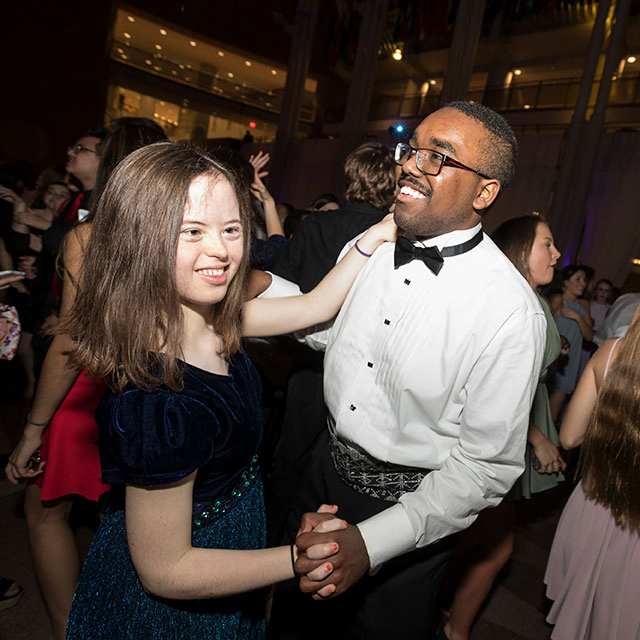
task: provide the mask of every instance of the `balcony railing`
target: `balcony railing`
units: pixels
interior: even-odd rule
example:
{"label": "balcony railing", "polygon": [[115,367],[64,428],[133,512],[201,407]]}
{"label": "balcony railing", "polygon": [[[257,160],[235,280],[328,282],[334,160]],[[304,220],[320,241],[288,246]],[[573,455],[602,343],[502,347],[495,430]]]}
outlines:
{"label": "balcony railing", "polygon": [[[174,82],[186,85],[226,99],[236,103],[250,105],[276,114],[280,113],[282,106],[282,95],[280,91],[267,91],[240,83],[180,61],[168,58],[161,53],[146,51],[121,41],[114,41],[111,53],[112,60],[164,78]],[[315,95],[305,91],[303,95],[300,117],[303,121],[312,122],[315,118]]]}
{"label": "balcony railing", "polygon": [[[575,107],[581,81],[580,77],[567,79],[524,84],[514,83],[507,87],[491,87],[469,91],[466,99],[482,103],[499,111],[557,109],[571,109]],[[395,119],[415,117],[434,110],[438,107],[440,95],[430,92],[425,96],[418,95],[396,96],[379,96],[372,101],[369,120]],[[640,73],[632,76],[624,76],[612,82],[608,105],[612,106],[625,105],[640,105]],[[595,106],[599,85],[599,81],[593,84],[589,100],[589,107]]]}

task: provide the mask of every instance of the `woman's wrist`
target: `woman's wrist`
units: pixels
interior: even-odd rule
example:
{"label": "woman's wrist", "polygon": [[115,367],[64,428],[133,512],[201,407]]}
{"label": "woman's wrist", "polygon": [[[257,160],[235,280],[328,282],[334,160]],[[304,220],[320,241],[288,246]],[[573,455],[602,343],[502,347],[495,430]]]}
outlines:
{"label": "woman's wrist", "polygon": [[32,417],[31,412],[28,412],[26,418],[26,422],[34,427],[43,429],[47,427],[50,422],[50,419],[45,421],[36,420]]}

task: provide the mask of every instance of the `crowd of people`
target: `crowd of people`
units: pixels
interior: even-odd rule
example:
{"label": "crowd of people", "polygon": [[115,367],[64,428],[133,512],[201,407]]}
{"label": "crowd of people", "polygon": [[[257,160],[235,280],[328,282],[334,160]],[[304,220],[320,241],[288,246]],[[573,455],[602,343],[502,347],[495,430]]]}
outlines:
{"label": "crowd of people", "polygon": [[[9,457],[4,473],[12,483],[25,483],[25,513],[34,565],[51,623],[51,638],[325,638],[328,624],[336,638],[468,639],[480,608],[514,547],[515,504],[569,481],[577,484],[558,526],[545,577],[554,639],[640,638],[640,616],[635,605],[640,565],[638,473],[640,296],[614,301],[614,285],[584,264],[559,268],[561,253],[544,218],[518,214],[487,236],[481,223],[516,171],[517,139],[502,116],[476,103],[452,102],[431,114],[393,150],[378,142],[364,142],[345,159],[345,206],[337,196],[323,192],[305,210],[275,200],[266,186],[269,156],[261,152],[246,159],[227,147],[208,151],[168,140],[160,126],[143,118],[122,118],[88,131],[69,147],[66,167],[44,171],[34,186],[7,169],[0,188],[1,356],[24,372],[23,390],[30,407],[21,439]],[[82,567],[68,518],[78,496],[93,504],[101,523]],[[1,578],[0,608],[16,605],[23,590],[9,578]],[[565,451],[581,448],[579,462]]]}

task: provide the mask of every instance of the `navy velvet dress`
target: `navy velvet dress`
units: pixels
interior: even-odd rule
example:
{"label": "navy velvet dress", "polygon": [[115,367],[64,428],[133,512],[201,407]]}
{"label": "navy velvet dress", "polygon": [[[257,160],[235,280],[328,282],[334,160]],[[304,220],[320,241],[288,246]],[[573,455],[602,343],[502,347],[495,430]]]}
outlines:
{"label": "navy velvet dress", "polygon": [[228,376],[213,374],[185,364],[183,392],[175,393],[162,386],[149,392],[133,388],[120,394],[107,393],[96,413],[99,430],[99,445],[104,481],[113,485],[105,515],[94,540],[80,577],[67,627],[67,638],[99,639],[260,638],[264,636],[264,592],[258,591],[225,598],[182,601],[159,598],[144,591],[131,560],[126,539],[124,503],[124,484],[154,487],[175,483],[197,470],[193,494],[192,543],[196,548],[257,549],[265,546],[265,523],[262,488],[257,463],[257,452],[261,436],[260,382],[252,365],[244,353],[231,357]]}

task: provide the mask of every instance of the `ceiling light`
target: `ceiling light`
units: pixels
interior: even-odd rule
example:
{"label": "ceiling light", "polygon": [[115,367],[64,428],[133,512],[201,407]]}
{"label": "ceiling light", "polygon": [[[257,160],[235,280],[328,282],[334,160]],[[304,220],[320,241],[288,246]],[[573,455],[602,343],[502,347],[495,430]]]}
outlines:
{"label": "ceiling light", "polygon": [[121,54],[125,52],[124,51],[122,48],[117,48],[117,52]]}
{"label": "ceiling light", "polygon": [[196,41],[192,40],[191,40],[189,44],[193,47],[196,47],[197,45]]}
{"label": "ceiling light", "polygon": [[152,61],[148,59],[146,59],[145,62],[148,65],[152,65]]}
{"label": "ceiling light", "polygon": [[171,71],[172,75],[177,75],[177,71],[175,70],[173,70]]}
{"label": "ceiling light", "polygon": [[429,81],[430,85],[436,85],[436,80],[433,80],[433,79]]}
{"label": "ceiling light", "polygon": [[224,57],[224,55],[225,55],[223,51],[220,50],[217,52],[219,57]]}
{"label": "ceiling light", "polygon": [[270,102],[266,102],[265,105],[265,106],[270,107],[271,105],[271,103]]}
{"label": "ceiling light", "polygon": [[160,101],[160,105],[163,106],[165,106],[165,102],[164,101]]}
{"label": "ceiling light", "polygon": [[271,72],[271,74],[275,76],[277,73],[278,72],[274,69],[272,69]]}
{"label": "ceiling light", "polygon": [[124,31],[123,35],[125,38],[130,39],[131,37],[131,35],[129,33],[125,32]]}
{"label": "ceiling light", "polygon": [[245,60],[245,64],[247,67],[251,67],[252,66],[252,62],[248,60]]}
{"label": "ceiling light", "polygon": [[159,118],[159,114],[158,113],[154,113],[154,117],[157,118]]}
{"label": "ceiling light", "polygon": [[190,70],[192,69],[192,66],[189,64],[188,65],[187,63],[186,68]]}
{"label": "ceiling light", "polygon": [[628,56],[626,60],[627,62],[627,63],[631,64],[635,63],[637,59],[636,56],[632,55],[630,56]]}
{"label": "ceiling light", "polygon": [[631,260],[634,265],[640,265],[640,259],[636,258]]}
{"label": "ceiling light", "polygon": [[179,68],[182,70],[184,70],[185,66],[183,64],[179,64]]}
{"label": "ceiling light", "polygon": [[168,35],[166,30],[161,28],[160,30],[160,34],[164,36]]}
{"label": "ceiling light", "polygon": [[154,70],[159,71],[162,69],[158,66],[154,66],[154,68],[153,66]]}
{"label": "ceiling light", "polygon": [[402,58],[402,52],[400,48],[396,48],[392,56],[396,61],[400,61]]}
{"label": "ceiling light", "polygon": [[121,54],[121,58],[126,60],[127,58],[128,60],[128,56],[125,54]]}
{"label": "ceiling light", "polygon": [[525,104],[523,108],[526,110],[530,109],[531,107],[531,105],[527,104]]}
{"label": "ceiling light", "polygon": [[155,44],[156,51],[157,50],[162,50],[162,49],[161,45],[157,44]]}
{"label": "ceiling light", "polygon": [[135,18],[131,16],[127,16],[127,20],[132,23],[136,22],[135,21]]}
{"label": "ceiling light", "polygon": [[190,76],[186,76],[185,79],[186,81],[190,81],[191,80]]}
{"label": "ceiling light", "polygon": [[514,75],[518,76],[522,74],[522,70],[520,69],[514,69],[513,74],[514,72]]}
{"label": "ceiling light", "polygon": [[230,78],[234,78],[234,74],[232,72],[228,72],[227,75]]}

